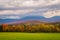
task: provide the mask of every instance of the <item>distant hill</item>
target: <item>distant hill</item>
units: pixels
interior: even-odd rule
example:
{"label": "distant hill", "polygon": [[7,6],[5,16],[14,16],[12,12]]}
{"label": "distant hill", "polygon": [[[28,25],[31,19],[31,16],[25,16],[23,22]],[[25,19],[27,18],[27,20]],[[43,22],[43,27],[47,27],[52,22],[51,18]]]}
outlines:
{"label": "distant hill", "polygon": [[26,17],[19,19],[0,19],[0,24],[9,23],[18,23],[30,21],[36,21],[41,22],[44,23],[42,22],[48,23],[53,22],[51,23],[60,22],[60,16],[56,16],[51,18],[45,18],[41,16],[26,16]]}

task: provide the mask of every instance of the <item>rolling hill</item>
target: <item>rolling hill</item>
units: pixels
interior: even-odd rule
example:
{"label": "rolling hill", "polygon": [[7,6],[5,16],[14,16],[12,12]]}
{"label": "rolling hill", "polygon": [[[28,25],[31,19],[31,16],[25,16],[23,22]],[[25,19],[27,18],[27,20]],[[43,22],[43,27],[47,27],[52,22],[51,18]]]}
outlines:
{"label": "rolling hill", "polygon": [[9,23],[16,23],[29,21],[37,21],[49,23],[52,22],[60,22],[60,16],[56,16],[51,18],[45,18],[41,16],[29,16],[19,19],[0,19],[0,24]]}

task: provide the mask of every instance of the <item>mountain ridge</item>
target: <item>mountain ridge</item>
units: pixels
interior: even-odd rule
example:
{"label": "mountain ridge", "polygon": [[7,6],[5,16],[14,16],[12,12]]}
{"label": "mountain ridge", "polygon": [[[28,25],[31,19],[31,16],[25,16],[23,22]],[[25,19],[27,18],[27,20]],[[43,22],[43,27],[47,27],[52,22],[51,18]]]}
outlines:
{"label": "mountain ridge", "polygon": [[16,23],[21,22],[23,22],[32,20],[33,22],[33,20],[36,21],[40,21],[49,23],[52,22],[60,22],[60,16],[56,16],[51,18],[45,18],[41,16],[29,16],[19,19],[0,19],[0,24],[9,23],[14,22],[18,22]]}

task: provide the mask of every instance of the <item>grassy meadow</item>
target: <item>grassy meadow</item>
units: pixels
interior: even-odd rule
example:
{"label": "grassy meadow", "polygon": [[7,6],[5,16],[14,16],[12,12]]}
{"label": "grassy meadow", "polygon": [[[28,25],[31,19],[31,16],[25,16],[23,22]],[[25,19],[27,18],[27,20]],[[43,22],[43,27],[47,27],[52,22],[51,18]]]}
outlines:
{"label": "grassy meadow", "polygon": [[60,40],[60,33],[25,33],[13,32],[0,32],[0,40]]}

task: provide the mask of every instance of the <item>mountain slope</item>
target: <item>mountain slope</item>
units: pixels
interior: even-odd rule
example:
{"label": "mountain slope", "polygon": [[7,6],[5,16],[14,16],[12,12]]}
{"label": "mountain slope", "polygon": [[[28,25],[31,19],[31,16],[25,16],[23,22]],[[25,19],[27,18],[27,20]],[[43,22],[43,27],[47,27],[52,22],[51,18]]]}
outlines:
{"label": "mountain slope", "polygon": [[19,19],[0,19],[0,24],[13,22],[17,22],[17,23],[22,21],[26,21],[35,20],[45,22],[60,22],[60,16],[56,16],[51,18],[45,18],[41,16],[29,16]]}

